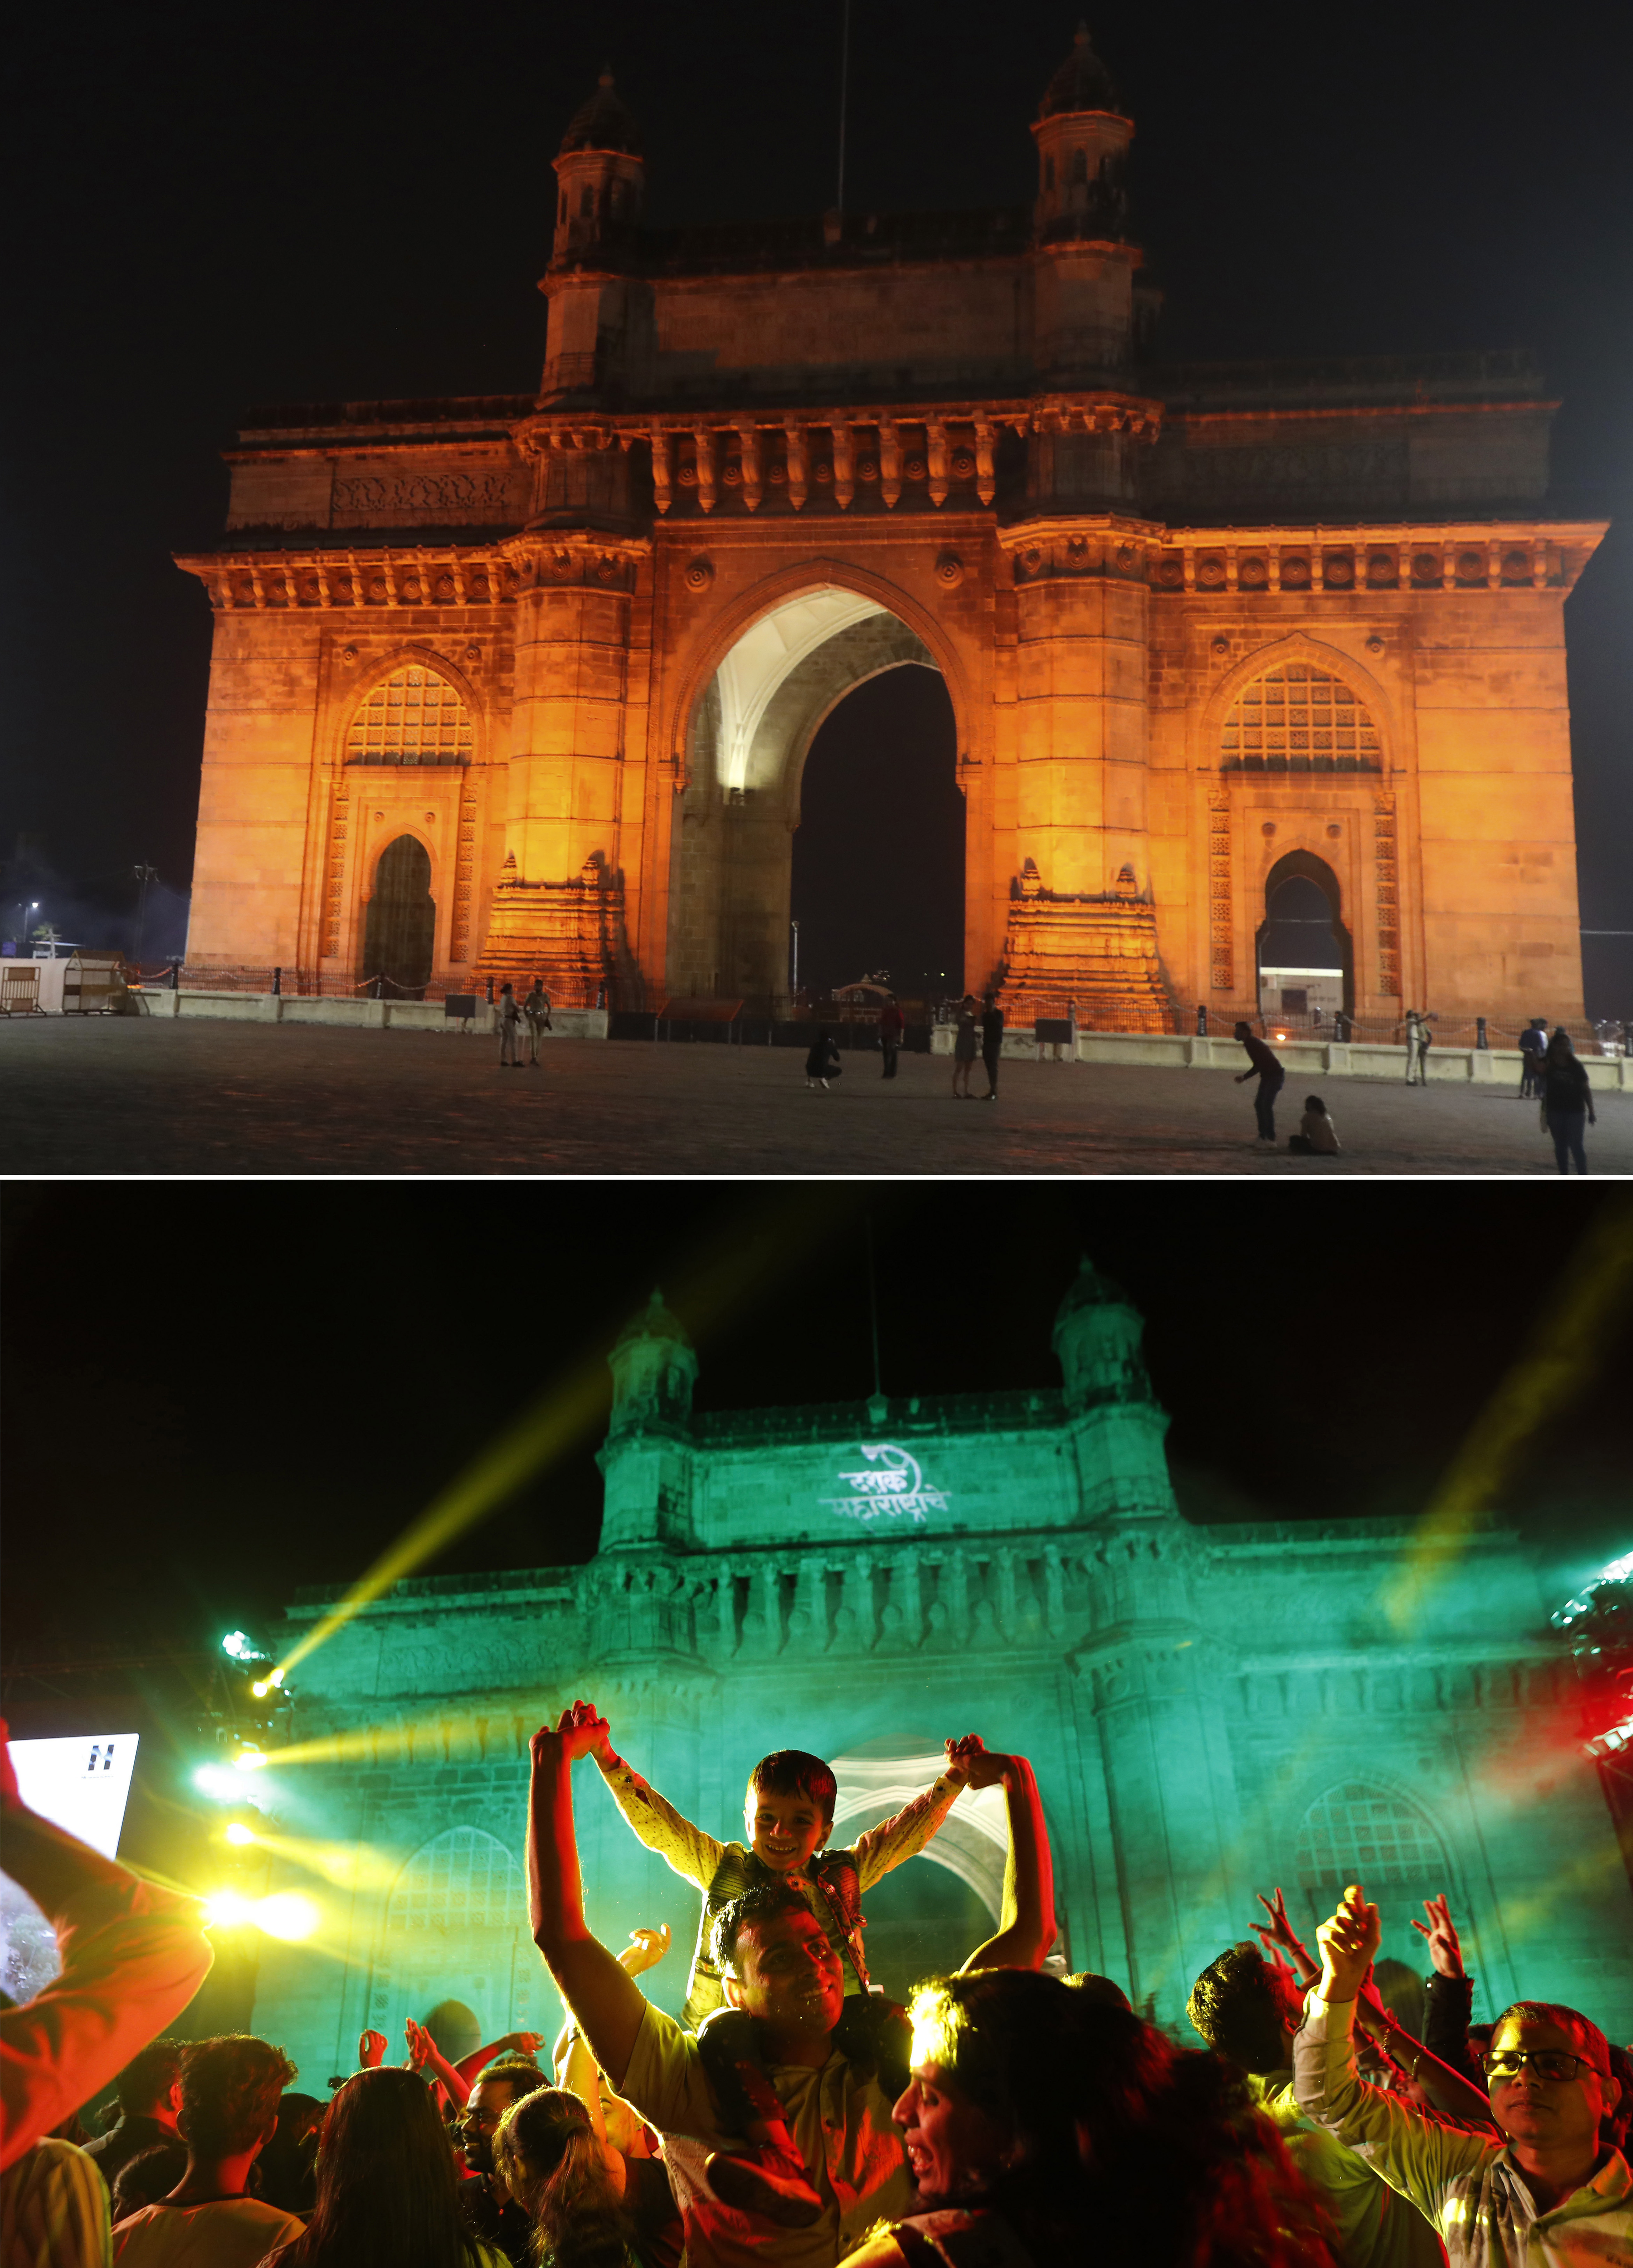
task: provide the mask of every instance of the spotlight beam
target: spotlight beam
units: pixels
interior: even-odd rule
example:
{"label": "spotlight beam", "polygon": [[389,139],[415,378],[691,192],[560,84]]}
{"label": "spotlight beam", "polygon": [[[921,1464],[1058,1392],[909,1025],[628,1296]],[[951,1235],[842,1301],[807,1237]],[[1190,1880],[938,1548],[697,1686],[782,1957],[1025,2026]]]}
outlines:
{"label": "spotlight beam", "polygon": [[[606,1410],[609,1390],[604,1351],[600,1349],[581,1361],[429,1506],[345,1595],[278,1663],[267,1682],[281,1686],[292,1671],[374,1601],[432,1560],[547,1466],[571,1450]],[[788,1191],[762,1204],[755,1217],[725,1234],[716,1226],[713,1246],[699,1256],[674,1305],[696,1336],[803,1263],[810,1249],[829,1241],[842,1219],[862,1204],[862,1194],[846,1184],[829,1189]]]}
{"label": "spotlight beam", "polygon": [[1587,1236],[1567,1260],[1561,1286],[1545,1308],[1527,1343],[1465,1439],[1382,1594],[1385,1613],[1395,1631],[1408,1636],[1418,1627],[1434,1591],[1454,1569],[1482,1515],[1496,1505],[1543,1429],[1558,1419],[1591,1383],[1615,1344],[1620,1314],[1633,1292],[1633,1203],[1622,1197],[1597,1215]]}

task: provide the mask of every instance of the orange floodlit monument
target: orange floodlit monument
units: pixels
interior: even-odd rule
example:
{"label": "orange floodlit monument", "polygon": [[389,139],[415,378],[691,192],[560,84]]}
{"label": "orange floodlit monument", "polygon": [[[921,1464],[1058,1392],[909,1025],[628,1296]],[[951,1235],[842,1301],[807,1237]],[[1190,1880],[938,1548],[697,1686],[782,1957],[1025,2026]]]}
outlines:
{"label": "orange floodlit monument", "polygon": [[1123,170],[1134,125],[1083,33],[1039,107],[1035,202],[1017,210],[826,217],[670,232],[644,228],[640,133],[609,76],[570,123],[558,156],[546,361],[537,397],[351,402],[258,412],[239,437],[224,545],[181,563],[204,583],[217,618],[188,976],[198,982],[349,990],[373,976],[434,992],[542,974],[558,1005],[656,1006],[670,997],[786,998],[791,854],[804,762],[818,725],[857,683],[901,665],[939,670],[950,696],[967,817],[964,983],[999,988],[1013,1018],[1075,1005],[1083,1022],[1139,1030],[1255,1012],[1267,895],[1290,875],[1316,883],[1329,906],[1352,1013],[1578,1017],[1582,1005],[1563,604],[1604,528],[1547,509],[1549,399],[1520,352],[1179,366],[1155,357],[1156,302],[1130,232]]}

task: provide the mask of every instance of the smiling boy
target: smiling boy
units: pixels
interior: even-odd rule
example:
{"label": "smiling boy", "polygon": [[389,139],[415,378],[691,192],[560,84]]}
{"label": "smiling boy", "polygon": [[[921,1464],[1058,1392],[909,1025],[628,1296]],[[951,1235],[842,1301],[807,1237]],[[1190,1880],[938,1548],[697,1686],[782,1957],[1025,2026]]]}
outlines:
{"label": "smiling boy", "polygon": [[1352,2039],[1355,2004],[1380,1940],[1378,1910],[1351,1885],[1334,1917],[1317,1932],[1324,1966],[1294,2044],[1295,2088],[1299,2106],[1415,2204],[1441,2234],[1452,2268],[1586,2268],[1633,2260],[1633,2187],[1626,2161],[1603,2138],[1603,2125],[1622,2095],[1603,2032],[1578,2012],[1552,2004],[1518,2002],[1498,2019],[1484,2057],[1493,2120],[1506,2140],[1450,2125],[1357,2078]]}
{"label": "smiling boy", "polygon": [[729,1903],[760,1885],[780,1881],[799,1893],[854,1977],[853,1990],[866,1994],[869,1982],[862,1943],[861,1895],[885,1874],[924,1849],[939,1829],[984,1745],[976,1734],[946,1742],[948,1764],[931,1786],[890,1818],[865,1831],[848,1848],[827,1851],[838,1790],[832,1769],[819,1757],[799,1749],[779,1750],[763,1758],[750,1774],[744,1811],[745,1842],[721,1842],[686,1820],[617,1755],[604,1732],[593,1753],[603,1778],[636,1836],[703,1894],[704,1905],[682,2021],[694,2032],[724,2002],[720,1973],[710,1953],[713,1921]]}

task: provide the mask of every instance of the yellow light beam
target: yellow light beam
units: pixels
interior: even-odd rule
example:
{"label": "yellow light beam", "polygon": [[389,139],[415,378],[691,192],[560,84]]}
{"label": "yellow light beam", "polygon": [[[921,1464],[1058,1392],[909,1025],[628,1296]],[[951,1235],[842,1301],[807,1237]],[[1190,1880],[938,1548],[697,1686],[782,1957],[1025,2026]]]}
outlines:
{"label": "yellow light beam", "polygon": [[[609,1390],[605,1356],[600,1350],[582,1360],[442,1492],[375,1562],[358,1584],[301,1638],[271,1674],[267,1683],[282,1684],[292,1670],[376,1599],[431,1560],[550,1462],[571,1449],[606,1408]],[[862,1197],[846,1184],[811,1191],[802,1185],[760,1205],[757,1215],[726,1236],[718,1231],[690,1274],[687,1289],[672,1304],[694,1337],[730,1307],[802,1263],[809,1248],[828,1237],[840,1211],[859,1206]]]}
{"label": "yellow light beam", "polygon": [[1495,1506],[1539,1433],[1563,1414],[1595,1376],[1615,1342],[1619,1313],[1633,1292],[1633,1203],[1621,1197],[1596,1214],[1589,1232],[1562,1270],[1561,1286],[1544,1310],[1527,1344],[1470,1430],[1403,1552],[1400,1564],[1381,1594],[1386,1616],[1396,1632],[1408,1636],[1417,1628],[1433,1592],[1454,1568],[1482,1514]]}
{"label": "yellow light beam", "polygon": [[402,1858],[392,1859],[368,1844],[322,1843],[307,1838],[258,1832],[254,1837],[256,1845],[270,1854],[344,1890],[390,1889],[401,1870]]}

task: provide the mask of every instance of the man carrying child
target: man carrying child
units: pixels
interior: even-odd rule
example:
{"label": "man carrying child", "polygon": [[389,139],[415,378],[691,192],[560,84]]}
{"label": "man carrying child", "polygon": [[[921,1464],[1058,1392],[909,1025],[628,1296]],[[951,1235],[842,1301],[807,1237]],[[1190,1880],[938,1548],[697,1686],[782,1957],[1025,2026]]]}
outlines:
{"label": "man carrying child", "polygon": [[[728,2007],[751,2020],[761,2081],[748,2104],[750,2120],[716,2087],[698,2040],[645,2000],[630,1976],[586,1925],[573,1814],[570,1767],[580,1756],[599,1755],[609,1734],[593,1708],[580,1702],[533,1737],[528,1849],[529,1899],[535,1939],[609,2083],[664,2136],[669,2169],[685,2220],[688,2268],[757,2268],[768,2258],[787,2268],[830,2268],[876,2221],[909,2210],[913,2188],[878,2061],[849,2051],[838,2037],[845,1998],[846,1953],[834,1941],[835,1925],[791,1879],[792,1867],[771,1866],[716,1914],[710,1957]],[[1054,1937],[1052,1874],[1037,1785],[1026,1761],[962,1745],[967,1785],[1003,1785],[1011,1834],[1002,1927],[965,1965],[1039,1967]],[[755,2154],[793,2168],[816,2209],[796,2225],[774,2226],[726,2194],[743,2194],[733,2179]],[[787,1820],[765,1841],[777,1858],[787,1857]],[[819,1838],[813,1838],[801,1862],[808,1867]]]}

